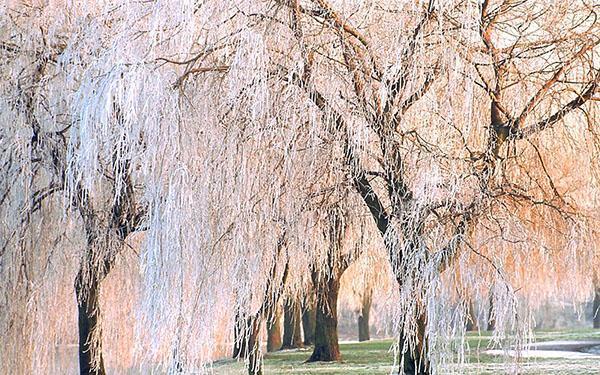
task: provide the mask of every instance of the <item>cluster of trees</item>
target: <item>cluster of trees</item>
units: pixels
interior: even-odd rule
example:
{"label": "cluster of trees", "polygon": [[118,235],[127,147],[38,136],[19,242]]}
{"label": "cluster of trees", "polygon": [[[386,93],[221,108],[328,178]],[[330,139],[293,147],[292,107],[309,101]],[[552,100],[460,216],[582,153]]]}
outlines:
{"label": "cluster of trees", "polygon": [[110,367],[156,366],[176,373],[204,370],[214,356],[224,325],[235,339],[236,355],[246,357],[249,373],[261,373],[261,328],[274,329],[280,304],[296,324],[283,340],[297,340],[300,301],[313,302],[316,327],[311,360],[339,360],[336,310],[342,275],[360,256],[382,252],[398,297],[393,316],[398,336],[400,374],[440,373],[452,358],[456,332],[464,332],[472,300],[489,300],[498,343],[527,331],[529,308],[545,299],[589,293],[597,265],[598,123],[600,72],[600,10],[594,0],[487,0],[415,1],[253,0],[121,2],[55,0],[42,3],[10,2],[0,8],[0,291],[0,373],[57,372],[63,365],[55,361],[56,344],[73,339],[68,302],[77,307],[80,372],[84,374],[105,374],[105,357]]}

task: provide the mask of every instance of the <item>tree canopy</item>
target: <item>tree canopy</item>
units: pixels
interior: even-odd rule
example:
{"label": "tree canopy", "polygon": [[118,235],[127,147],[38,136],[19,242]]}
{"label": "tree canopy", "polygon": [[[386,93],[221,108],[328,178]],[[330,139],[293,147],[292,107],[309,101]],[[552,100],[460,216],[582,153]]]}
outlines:
{"label": "tree canopy", "polygon": [[[55,0],[44,2],[10,1],[0,7],[0,307],[0,373],[59,372],[66,363],[56,361],[56,344],[72,342],[78,306],[90,332],[89,348],[101,347],[110,368],[205,369],[218,351],[237,313],[250,317],[275,305],[279,295],[301,295],[316,269],[320,278],[330,277],[333,254],[348,262],[363,256],[390,262],[370,277],[395,283],[398,296],[392,315],[399,335],[399,362],[420,359],[429,371],[441,373],[448,363],[461,360],[461,344],[468,296],[492,296],[497,341],[502,342],[510,331],[523,341],[530,325],[530,309],[548,298],[579,298],[592,290],[589,281],[598,265],[597,234],[600,72],[600,9],[594,0],[534,0],[362,1],[343,0],[74,1]],[[344,231],[331,233],[332,210],[337,210]],[[94,367],[102,364],[101,351],[89,350]],[[339,251],[332,252],[333,235],[339,237]]]}

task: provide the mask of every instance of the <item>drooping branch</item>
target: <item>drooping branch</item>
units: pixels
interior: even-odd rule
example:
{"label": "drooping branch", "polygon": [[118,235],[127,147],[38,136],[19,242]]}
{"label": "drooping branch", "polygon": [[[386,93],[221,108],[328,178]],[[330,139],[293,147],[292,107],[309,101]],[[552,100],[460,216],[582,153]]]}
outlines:
{"label": "drooping branch", "polygon": [[[314,0],[320,7],[322,11],[321,15],[333,22],[334,25],[342,30],[347,34],[357,39],[368,53],[371,64],[376,77],[381,77],[381,72],[374,54],[371,49],[370,44],[364,35],[363,35],[353,26],[346,20],[345,20],[324,0]],[[350,42],[355,46],[355,43]],[[358,51],[357,47],[354,49]]]}
{"label": "drooping branch", "polygon": [[[520,129],[524,124],[528,116],[533,109],[542,99],[546,94],[559,80],[568,68],[575,62],[600,43],[600,38],[597,39],[599,40],[586,43],[580,50],[567,61],[563,63],[550,79],[545,82],[540,89],[536,92],[525,106],[520,115],[515,119],[515,123],[510,125],[516,129]],[[587,91],[580,96],[582,100],[582,104],[570,104],[567,106],[574,106],[581,105],[591,97],[595,92],[598,81],[598,73]]]}
{"label": "drooping branch", "polygon": [[517,130],[513,136],[516,139],[525,139],[546,129],[551,127],[558,122],[562,120],[565,116],[573,111],[582,107],[587,102],[592,99],[595,93],[599,91],[600,83],[600,70],[597,71],[594,79],[590,82],[585,90],[575,98],[566,104],[559,110],[551,115],[547,118],[527,127]]}
{"label": "drooping branch", "polygon": [[[429,0],[425,13],[421,19],[417,24],[408,40],[408,44],[402,52],[403,57],[402,61],[408,60],[414,53],[417,46],[417,42],[420,34],[422,34],[424,28],[427,24],[435,16],[435,0]],[[392,108],[398,94],[404,89],[409,79],[410,70],[409,67],[404,64],[403,68],[396,80],[388,84],[388,97],[384,106],[384,112],[388,112]],[[416,90],[415,93],[420,91],[424,90]]]}
{"label": "drooping branch", "polygon": [[360,165],[360,162],[354,151],[353,147],[349,143],[350,141],[347,135],[347,125],[342,115],[330,106],[328,102],[322,94],[308,83],[304,78],[294,74],[292,78],[295,83],[305,90],[310,99],[321,112],[324,120],[327,121],[327,114],[333,114],[333,121],[335,125],[335,130],[343,135],[346,162],[350,170],[350,174],[354,185],[370,212],[380,232],[384,235],[389,227],[389,216],[382,202],[373,188],[365,172]]}

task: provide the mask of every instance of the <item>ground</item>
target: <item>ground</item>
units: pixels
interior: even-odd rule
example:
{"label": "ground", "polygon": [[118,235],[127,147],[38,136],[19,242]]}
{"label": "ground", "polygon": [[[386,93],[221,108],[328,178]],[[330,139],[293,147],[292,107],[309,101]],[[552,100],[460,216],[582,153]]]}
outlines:
{"label": "ground", "polygon": [[[491,332],[472,333],[468,335],[467,364],[454,367],[451,372],[462,374],[498,374],[507,373],[530,374],[600,374],[600,355],[584,354],[578,352],[560,351],[560,344],[569,350],[574,346],[579,350],[588,350],[572,342],[590,341],[589,349],[593,351],[592,346],[600,345],[600,330],[582,329],[578,330],[547,331],[536,332],[536,342],[544,342],[557,341],[556,345],[551,344],[553,352],[551,356],[528,356],[522,359],[518,369],[504,356],[490,354],[489,347]],[[393,344],[392,340],[374,340],[366,343],[341,343],[342,363],[305,363],[311,352],[309,348],[305,349],[290,350],[267,354],[264,360],[264,374],[389,374],[393,369],[394,355],[390,348]],[[228,359],[215,362],[213,368],[216,374],[224,375],[247,374],[243,363]],[[592,344],[593,339],[598,342]]]}

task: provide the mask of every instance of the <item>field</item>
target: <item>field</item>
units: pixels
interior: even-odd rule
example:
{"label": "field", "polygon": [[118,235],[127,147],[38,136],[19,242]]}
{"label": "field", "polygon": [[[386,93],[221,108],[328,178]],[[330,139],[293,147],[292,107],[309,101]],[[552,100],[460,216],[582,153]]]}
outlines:
{"label": "field", "polygon": [[[283,351],[264,355],[264,374],[387,374],[394,370],[394,354],[390,349],[393,344],[391,340],[375,340],[363,343],[341,343],[342,363],[305,363],[311,352],[310,348]],[[552,350],[552,359],[534,356],[520,359],[518,368],[514,365],[514,361],[503,356],[486,354],[491,337],[490,332],[470,333],[467,340],[470,349],[467,353],[467,363],[463,365],[455,365],[449,372],[463,374],[491,374],[508,373],[531,374],[600,374],[600,356],[587,355],[577,352]],[[544,331],[536,333],[536,342],[574,342],[582,340],[600,340],[600,330],[582,329],[583,330]],[[216,374],[247,374],[243,363],[230,359],[214,362],[213,367]]]}

